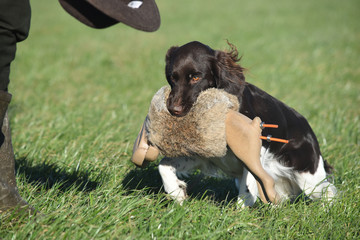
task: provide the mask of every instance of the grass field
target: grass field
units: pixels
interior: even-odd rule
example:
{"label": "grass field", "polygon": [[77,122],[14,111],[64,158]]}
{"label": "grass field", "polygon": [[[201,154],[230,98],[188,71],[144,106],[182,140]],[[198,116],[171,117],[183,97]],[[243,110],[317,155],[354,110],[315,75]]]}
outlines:
{"label": "grass field", "polygon": [[[0,239],[360,239],[360,118],[360,2],[356,0],[279,1],[273,2],[257,0],[249,1],[179,1],[157,0],[162,19],[161,29],[154,33],[139,32],[122,24],[103,30],[95,30],[84,26],[65,13],[56,1],[32,0],[32,25],[29,38],[18,46],[17,59],[12,65],[10,91],[13,95],[10,112],[15,153],[18,186],[22,196],[45,216],[38,219],[19,219],[9,215],[1,216]],[[216,49],[227,50],[226,40],[232,42],[243,56],[242,65],[248,69],[247,80],[295,108],[307,118],[317,135],[324,156],[334,167],[334,182],[341,194],[331,207],[322,201],[310,202],[304,201],[276,208],[257,203],[255,207],[242,210],[237,209],[233,201],[236,196],[233,181],[204,178],[195,175],[189,179],[191,197],[182,207],[168,199],[163,190],[155,162],[146,169],[137,169],[130,161],[132,146],[147,111],[152,95],[166,83],[164,72],[164,57],[169,46],[184,44],[193,40],[198,40]]]}

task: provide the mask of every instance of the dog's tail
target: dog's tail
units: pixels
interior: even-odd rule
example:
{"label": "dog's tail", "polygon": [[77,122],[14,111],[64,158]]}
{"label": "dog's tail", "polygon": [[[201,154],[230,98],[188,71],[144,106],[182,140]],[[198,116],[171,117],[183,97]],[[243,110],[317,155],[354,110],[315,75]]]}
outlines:
{"label": "dog's tail", "polygon": [[332,167],[324,158],[324,167],[327,174],[332,174],[334,167],[333,169],[333,165]]}

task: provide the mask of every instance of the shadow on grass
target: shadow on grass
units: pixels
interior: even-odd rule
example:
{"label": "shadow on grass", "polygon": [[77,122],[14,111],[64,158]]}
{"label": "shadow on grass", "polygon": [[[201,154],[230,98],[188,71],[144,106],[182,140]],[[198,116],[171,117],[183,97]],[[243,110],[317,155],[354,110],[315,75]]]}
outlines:
{"label": "shadow on grass", "polygon": [[[205,177],[200,173],[196,173],[185,179],[185,182],[187,182],[187,192],[190,198],[203,199],[210,199],[218,203],[227,203],[232,201],[237,198],[237,191],[233,179],[221,179],[217,178]],[[138,190],[142,190],[147,194],[151,194],[164,193],[162,181],[160,175],[158,171],[157,165],[151,164],[145,168],[135,168],[129,171],[126,175],[122,182],[123,187],[127,190],[128,194],[134,191]]]}
{"label": "shadow on grass", "polygon": [[34,165],[31,160],[29,160],[26,158],[22,158],[15,160],[16,164],[15,168],[17,172],[25,175],[28,182],[36,185],[40,184],[43,188],[48,189],[52,188],[54,185],[58,185],[59,190],[66,191],[66,190],[74,188],[80,191],[86,192],[94,190],[100,186],[99,181],[94,181],[89,179],[90,171],[76,171],[74,170],[70,172],[60,169],[55,164],[43,162],[43,163]]}

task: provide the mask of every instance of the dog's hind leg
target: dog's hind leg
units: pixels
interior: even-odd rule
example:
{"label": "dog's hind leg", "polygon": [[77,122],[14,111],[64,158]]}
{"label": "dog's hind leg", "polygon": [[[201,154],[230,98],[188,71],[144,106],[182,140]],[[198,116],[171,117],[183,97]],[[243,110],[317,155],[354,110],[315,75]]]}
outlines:
{"label": "dog's hind leg", "polygon": [[308,196],[312,199],[319,199],[323,197],[330,202],[336,195],[337,191],[335,186],[327,179],[327,175],[324,166],[324,162],[322,156],[320,156],[318,167],[314,174],[307,172],[296,173],[295,175],[296,181],[298,185],[305,193]]}
{"label": "dog's hind leg", "polygon": [[185,175],[194,169],[198,167],[198,162],[197,160],[184,157],[179,157],[177,158],[164,158],[160,161],[158,169],[161,176],[164,187],[166,193],[168,193],[171,197],[182,205],[183,201],[187,198],[186,188],[186,183],[178,178],[178,175]]}

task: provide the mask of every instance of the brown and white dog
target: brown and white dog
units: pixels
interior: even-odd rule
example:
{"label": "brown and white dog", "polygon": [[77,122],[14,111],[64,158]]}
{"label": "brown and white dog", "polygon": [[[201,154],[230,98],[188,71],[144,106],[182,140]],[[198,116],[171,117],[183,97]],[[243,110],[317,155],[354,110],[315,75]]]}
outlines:
{"label": "brown and white dog", "polygon": [[[222,89],[238,98],[240,105],[240,112],[252,119],[257,116],[264,122],[278,124],[280,128],[271,130],[271,134],[276,137],[291,140],[286,144],[263,141],[260,158],[264,169],[275,179],[275,188],[282,199],[292,198],[303,192],[312,199],[317,199],[323,197],[330,201],[336,194],[336,187],[327,179],[332,167],[322,158],[317,139],[306,119],[296,111],[252,84],[245,82],[244,69],[237,63],[240,59],[236,48],[230,44],[231,51],[227,52],[215,50],[199,42],[191,42],[179,47],[171,47],[168,51],[166,57],[166,77],[171,89],[167,102],[167,108],[172,115],[180,117],[186,115],[196,100],[200,92],[210,88]],[[203,173],[213,175],[219,168],[225,173],[234,178],[239,191],[238,203],[242,206],[253,206],[259,194],[255,178],[239,162],[230,151],[225,157],[206,159],[194,157],[188,158],[163,158],[159,165],[159,170],[166,192],[181,204],[186,197],[186,183],[177,177],[185,175],[196,169],[201,169]],[[265,128],[263,135],[269,134]]]}

